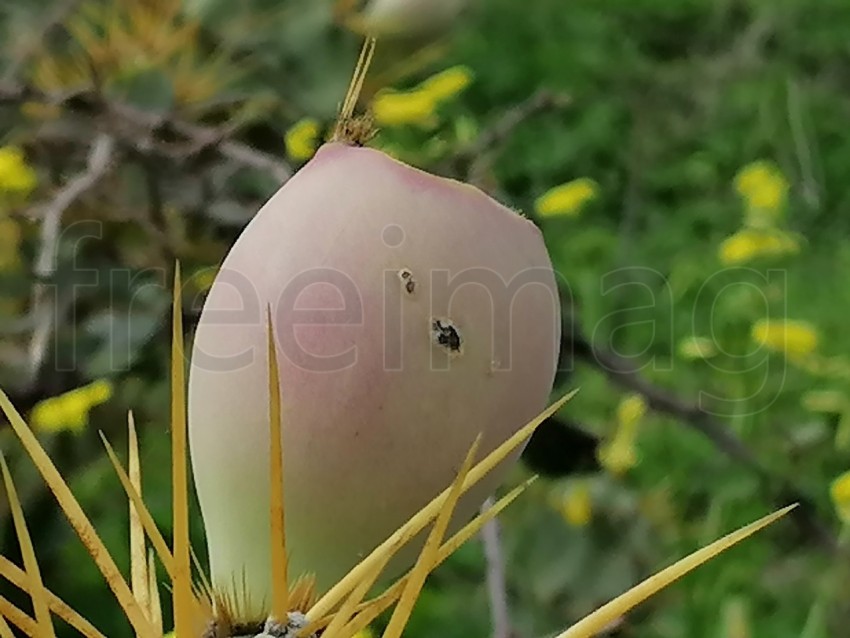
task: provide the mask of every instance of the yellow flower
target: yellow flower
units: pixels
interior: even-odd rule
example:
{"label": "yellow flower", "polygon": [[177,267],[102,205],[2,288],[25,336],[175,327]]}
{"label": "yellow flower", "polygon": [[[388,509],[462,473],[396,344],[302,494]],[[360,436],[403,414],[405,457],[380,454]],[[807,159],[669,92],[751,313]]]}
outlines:
{"label": "yellow flower", "polygon": [[17,221],[11,218],[0,216],[0,272],[12,270],[16,268],[20,263],[20,253],[19,249],[21,241],[21,229]]}
{"label": "yellow flower", "polygon": [[582,527],[588,525],[592,518],[592,499],[590,491],[590,487],[586,481],[578,481],[563,493],[559,500],[558,509],[565,522],[571,526],[576,527]]}
{"label": "yellow flower", "polygon": [[588,178],[579,178],[551,189],[537,199],[535,205],[535,210],[540,217],[550,217],[561,216],[574,217],[578,215],[585,204],[596,197],[598,192],[598,186],[595,181]]}
{"label": "yellow flower", "polygon": [[830,489],[831,498],[837,514],[841,521],[846,525],[850,525],[850,471],[847,471],[836,478],[832,483]]}
{"label": "yellow flower", "polygon": [[602,462],[617,475],[637,464],[637,454],[635,446],[637,427],[644,418],[648,408],[646,400],[641,394],[631,394],[626,396],[620,401],[616,412],[617,430],[611,442],[604,449]]}
{"label": "yellow flower", "polygon": [[621,476],[638,464],[638,457],[633,437],[620,436],[616,436],[613,440],[608,443],[601,446],[598,451],[597,457],[601,465],[610,473],[615,476]]}
{"label": "yellow flower", "polygon": [[36,175],[32,168],[26,163],[23,152],[20,148],[13,146],[0,147],[0,193],[6,192],[12,194],[26,196],[35,188],[37,180]]}
{"label": "yellow flower", "polygon": [[623,474],[637,464],[639,459],[636,448],[636,434],[638,424],[643,420],[648,408],[646,400],[641,394],[630,394],[623,398],[617,408],[616,417],[617,427],[612,439],[599,447],[597,457],[601,465],[613,475],[618,476]]}
{"label": "yellow flower", "polygon": [[320,126],[318,121],[312,118],[303,118],[297,122],[286,131],[285,136],[285,140],[286,151],[290,158],[300,161],[309,159],[315,152],[318,146],[318,139],[320,132]]}
{"label": "yellow flower", "polygon": [[455,66],[436,74],[425,80],[416,88],[406,91],[385,90],[378,93],[372,101],[371,110],[376,123],[380,126],[389,127],[411,125],[427,128],[434,126],[437,122],[436,114],[440,104],[454,97],[464,90],[473,80],[472,72],[466,66]]}
{"label": "yellow flower", "polygon": [[790,234],[777,230],[750,228],[743,228],[722,242],[719,249],[719,259],[724,265],[729,266],[739,265],[760,257],[776,257],[798,253],[799,245],[796,239]]}
{"label": "yellow flower", "polygon": [[698,360],[711,358],[717,354],[717,350],[713,341],[706,337],[701,337],[693,336],[682,339],[679,343],[677,349],[679,356],[686,360]]}
{"label": "yellow flower", "polygon": [[47,432],[56,432],[66,430],[78,433],[82,431],[88,423],[89,412],[95,406],[106,402],[111,398],[113,390],[111,383],[105,380],[100,380],[40,402],[34,406],[31,417],[33,427]]}
{"label": "yellow flower", "polygon": [[812,325],[804,321],[782,320],[771,321],[767,319],[762,319],[755,323],[752,329],[752,337],[754,341],[774,351],[781,352],[791,358],[799,358],[812,354],[818,346],[818,333]]}
{"label": "yellow flower", "polygon": [[633,432],[637,424],[642,420],[646,413],[648,405],[645,399],[642,395],[636,394],[630,394],[622,399],[617,410],[617,420],[620,430],[624,429]]}
{"label": "yellow flower", "polygon": [[113,387],[111,383],[102,379],[93,382],[87,386],[80,389],[81,391],[91,403],[92,406],[102,404],[111,399],[113,392]]}
{"label": "yellow flower", "polygon": [[839,391],[831,390],[813,390],[803,394],[801,401],[804,408],[810,412],[832,414],[840,414],[849,406],[845,394]]}
{"label": "yellow flower", "polygon": [[747,165],[738,172],[735,179],[735,188],[747,204],[747,215],[751,222],[762,224],[768,224],[777,217],[785,203],[788,189],[788,183],[780,171],[772,164],[765,161],[758,161]]}
{"label": "yellow flower", "polygon": [[55,397],[40,402],[34,406],[31,417],[33,427],[39,429],[47,431],[58,431],[64,429],[64,417],[61,402]]}
{"label": "yellow flower", "polygon": [[413,90],[404,92],[384,91],[376,95],[372,103],[372,113],[376,123],[381,126],[395,126],[414,125],[427,128],[436,124],[436,116],[437,102],[431,94],[422,90]]}
{"label": "yellow flower", "polygon": [[421,83],[420,90],[431,96],[435,101],[440,102],[453,98],[467,88],[473,82],[473,75],[471,71],[468,67],[459,65],[447,69],[432,76]]}

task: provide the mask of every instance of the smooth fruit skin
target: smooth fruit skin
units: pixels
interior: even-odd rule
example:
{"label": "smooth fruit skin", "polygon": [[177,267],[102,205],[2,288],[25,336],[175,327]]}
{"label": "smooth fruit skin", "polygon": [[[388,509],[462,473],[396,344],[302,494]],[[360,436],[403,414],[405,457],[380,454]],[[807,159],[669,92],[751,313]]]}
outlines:
{"label": "smooth fruit skin", "polygon": [[[556,369],[560,335],[560,311],[554,273],[540,232],[531,222],[471,186],[425,173],[372,149],[329,143],[263,206],[232,247],[208,295],[195,336],[189,380],[189,417],[191,460],[209,548],[213,583],[219,590],[248,594],[250,613],[263,613],[270,600],[268,405],[266,308],[271,306],[281,378],[287,544],[290,556],[290,577],[313,571],[320,591],[327,589],[402,523],[451,483],[475,437],[483,432],[480,459],[546,407]],[[466,522],[505,476],[507,461],[462,499],[453,527]],[[411,549],[394,564],[395,570],[407,567],[414,557]]]}
{"label": "smooth fruit skin", "polygon": [[444,31],[452,26],[471,0],[369,0],[354,21],[358,31],[378,37],[390,37],[413,36]]}

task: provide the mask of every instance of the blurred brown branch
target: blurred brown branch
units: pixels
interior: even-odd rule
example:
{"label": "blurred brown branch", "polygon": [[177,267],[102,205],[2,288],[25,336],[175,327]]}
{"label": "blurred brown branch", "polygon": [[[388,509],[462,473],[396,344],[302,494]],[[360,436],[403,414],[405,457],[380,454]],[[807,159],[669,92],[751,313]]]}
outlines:
{"label": "blurred brown branch", "polygon": [[30,342],[28,379],[31,383],[37,376],[43,362],[54,323],[54,319],[58,321],[57,310],[49,292],[49,280],[55,273],[62,216],[66,210],[84,194],[96,185],[109,171],[114,150],[114,140],[106,134],[100,134],[91,146],[85,170],[69,180],[49,202],[43,207],[38,216],[41,222],[39,250],[34,266],[36,281],[33,292],[33,306],[34,328]]}
{"label": "blurred brown branch", "polygon": [[[237,163],[269,173],[282,183],[288,180],[293,172],[291,167],[284,161],[272,155],[255,149],[231,138],[232,131],[218,129],[182,120],[170,114],[148,112],[116,100],[108,99],[99,92],[89,89],[60,93],[46,93],[28,84],[0,83],[0,105],[20,105],[31,101],[60,108],[71,113],[81,114],[94,118],[100,117],[113,124],[110,134],[145,155],[156,153],[176,159],[186,160],[211,152],[216,153]],[[164,141],[175,138],[181,143]]]}
{"label": "blurred brown branch", "polygon": [[482,132],[474,142],[460,151],[459,155],[475,160],[486,152],[500,146],[512,135],[516,128],[531,118],[547,111],[560,110],[569,106],[572,102],[570,96],[545,89],[540,89],[528,98],[509,109],[489,128]]}
{"label": "blurred brown branch", "polygon": [[450,157],[437,172],[466,175],[467,181],[489,192],[493,190],[489,187],[487,175],[490,171],[493,152],[498,150],[523,123],[536,116],[549,111],[559,111],[569,106],[572,101],[570,96],[545,89],[540,89],[524,100],[514,105],[490,126],[481,132],[473,142],[461,148]]}

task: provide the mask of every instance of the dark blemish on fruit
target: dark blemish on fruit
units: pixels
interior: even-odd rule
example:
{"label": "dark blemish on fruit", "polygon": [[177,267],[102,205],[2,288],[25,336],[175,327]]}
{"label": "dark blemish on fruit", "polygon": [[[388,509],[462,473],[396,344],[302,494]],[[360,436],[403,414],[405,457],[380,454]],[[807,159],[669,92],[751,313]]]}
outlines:
{"label": "dark blemish on fruit", "polygon": [[417,283],[413,276],[411,270],[407,268],[402,268],[398,273],[399,279],[403,282],[405,289],[407,293],[412,295],[415,291]]}
{"label": "dark blemish on fruit", "polygon": [[432,337],[435,343],[449,351],[450,354],[458,355],[462,353],[462,340],[460,332],[457,328],[450,320],[440,319],[432,319]]}

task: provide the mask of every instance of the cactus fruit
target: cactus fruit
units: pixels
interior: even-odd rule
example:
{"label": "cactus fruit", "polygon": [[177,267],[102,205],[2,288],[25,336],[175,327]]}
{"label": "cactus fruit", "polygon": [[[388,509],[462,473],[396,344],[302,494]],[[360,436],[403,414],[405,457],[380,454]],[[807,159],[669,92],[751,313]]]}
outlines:
{"label": "cactus fruit", "polygon": [[[472,186],[417,170],[374,149],[330,141],[262,207],[234,244],[211,287],[195,335],[189,379],[189,428],[191,459],[209,547],[213,584],[218,590],[246,597],[258,614],[267,606],[270,593],[267,315],[271,317],[280,369],[287,544],[291,577],[312,571],[320,592],[330,586],[409,517],[450,483],[475,437],[482,433],[480,458],[541,412],[548,400],[556,370],[560,335],[560,310],[554,273],[540,231],[529,221]],[[505,476],[506,462],[462,498],[453,526],[466,522]],[[415,558],[412,547],[395,561],[396,571]]]}
{"label": "cactus fruit", "polygon": [[400,37],[419,36],[426,34],[441,33],[452,26],[470,3],[470,0],[368,0],[360,11],[354,14],[352,6],[359,3],[350,0],[339,0],[337,11],[344,14],[350,12],[344,19],[349,27],[360,33],[381,37]]}

